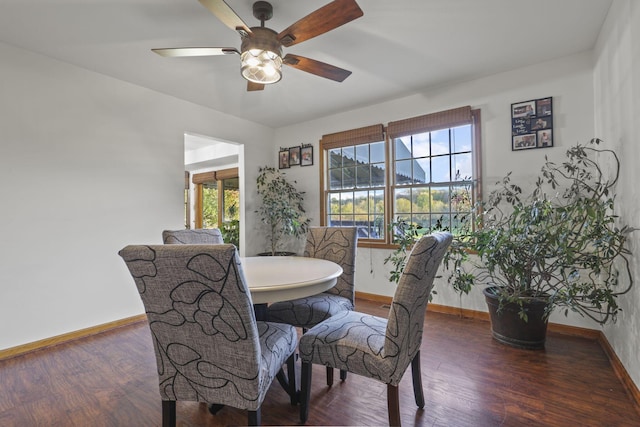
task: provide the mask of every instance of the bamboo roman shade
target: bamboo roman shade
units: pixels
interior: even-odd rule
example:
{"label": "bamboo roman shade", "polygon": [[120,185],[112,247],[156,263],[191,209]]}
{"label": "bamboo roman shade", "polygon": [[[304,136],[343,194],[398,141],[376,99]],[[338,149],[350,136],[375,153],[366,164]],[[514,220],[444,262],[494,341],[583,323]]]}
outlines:
{"label": "bamboo roman shade", "polygon": [[468,124],[472,122],[471,106],[465,106],[457,108],[435,113],[415,117],[391,122],[387,125],[387,132],[390,139],[447,128]]}
{"label": "bamboo roman shade", "polygon": [[323,135],[320,142],[321,149],[331,149],[346,146],[383,141],[384,141],[384,128],[382,124],[377,124],[356,129],[324,135]]}
{"label": "bamboo roman shade", "polygon": [[216,180],[216,175],[215,171],[212,171],[208,172],[195,174],[193,175],[192,182],[195,184],[201,184],[211,182],[215,182]]}
{"label": "bamboo roman shade", "polygon": [[239,176],[239,173],[238,168],[232,168],[228,169],[220,170],[216,171],[215,176],[216,180],[221,180],[235,178]]}
{"label": "bamboo roman shade", "polygon": [[194,174],[192,180],[193,183],[196,184],[213,183],[220,180],[228,179],[238,177],[238,168],[231,168],[222,170],[205,172],[203,173]]}

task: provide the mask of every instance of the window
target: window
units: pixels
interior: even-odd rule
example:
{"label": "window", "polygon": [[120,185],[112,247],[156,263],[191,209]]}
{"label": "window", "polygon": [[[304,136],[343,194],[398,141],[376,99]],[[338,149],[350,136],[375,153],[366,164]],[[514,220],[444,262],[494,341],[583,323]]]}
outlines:
{"label": "window", "polygon": [[384,236],[385,166],[385,144],[383,140],[375,143],[366,143],[355,146],[349,146],[331,149],[328,154],[329,198],[328,224],[335,226],[357,226],[359,238],[380,238]]}
{"label": "window", "polygon": [[359,240],[363,246],[389,244],[388,225],[393,220],[404,219],[429,228],[439,222],[455,231],[460,214],[469,214],[473,202],[478,198],[480,170],[479,161],[480,112],[469,107],[455,109],[389,123],[385,130],[382,124],[323,136],[320,146],[323,155],[321,159],[322,180],[324,191],[321,202],[324,224],[331,226],[358,226]]}
{"label": "window", "polygon": [[384,239],[385,234],[386,176],[387,165],[384,132],[383,125],[376,125],[363,128],[324,136],[321,145],[322,156],[321,165],[326,164],[326,190],[322,201],[323,211],[327,213],[324,223],[330,226],[357,226],[359,239]]}
{"label": "window", "polygon": [[459,218],[458,214],[469,214],[471,210],[471,191],[473,174],[472,161],[472,126],[469,124],[461,126],[397,138],[393,140],[394,182],[392,183],[394,192],[393,205],[395,218],[401,218],[428,228],[436,225],[440,221],[441,225],[455,230]]}
{"label": "window", "polygon": [[212,228],[219,228],[219,222],[220,218],[219,213],[219,202],[218,198],[219,192],[218,181],[211,182],[206,182],[202,184],[201,210],[200,208],[197,213],[201,213],[201,223],[197,224],[197,228],[211,229]]}

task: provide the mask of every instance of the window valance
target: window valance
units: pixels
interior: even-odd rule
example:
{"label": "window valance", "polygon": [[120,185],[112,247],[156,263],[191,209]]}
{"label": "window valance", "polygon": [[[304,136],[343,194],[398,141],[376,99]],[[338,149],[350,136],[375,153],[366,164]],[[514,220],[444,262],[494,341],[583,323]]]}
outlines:
{"label": "window valance", "polygon": [[466,106],[444,111],[391,122],[387,125],[387,132],[390,139],[437,130],[440,129],[454,127],[471,123],[472,119],[471,110],[471,106]]}
{"label": "window valance", "polygon": [[377,124],[356,129],[323,135],[320,142],[321,146],[321,149],[330,149],[345,146],[384,141],[384,126],[381,124]]}

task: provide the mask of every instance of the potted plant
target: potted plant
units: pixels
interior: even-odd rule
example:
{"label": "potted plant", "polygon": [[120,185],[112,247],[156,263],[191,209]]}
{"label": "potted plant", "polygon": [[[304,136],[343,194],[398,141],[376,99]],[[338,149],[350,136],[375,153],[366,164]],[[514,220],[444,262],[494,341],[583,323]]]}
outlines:
{"label": "potted plant", "polygon": [[[240,246],[239,238],[240,240],[240,223],[238,219],[230,219],[222,222],[222,225],[220,229],[224,242],[227,243],[234,244],[239,250]],[[235,202],[226,208],[228,217],[233,218],[237,218],[237,212],[238,210],[237,205]]]}
{"label": "potted plant", "polygon": [[240,248],[239,237],[240,228],[239,220],[235,219],[232,220],[224,221],[220,230],[222,234],[224,242],[227,243],[234,244],[238,248]]}
{"label": "potted plant", "polygon": [[[620,309],[615,299],[631,289],[633,280],[629,265],[628,233],[635,229],[619,224],[615,211],[615,194],[613,190],[620,174],[620,161],[614,151],[597,147],[601,140],[595,138],[587,145],[577,144],[566,151],[566,160],[560,165],[546,159],[530,193],[524,195],[522,187],[512,182],[510,173],[503,178],[485,201],[475,204],[472,215],[457,234],[443,263],[451,271],[448,281],[459,293],[469,293],[474,284],[485,286],[484,294],[489,306],[493,336],[500,342],[523,348],[540,348],[544,346],[548,316],[556,309],[575,312],[603,324],[615,320]],[[611,172],[611,180],[605,175],[604,163]]]}
{"label": "potted plant", "polygon": [[[393,268],[390,272],[389,280],[397,284],[404,270],[408,257],[413,246],[421,237],[428,233],[438,231],[450,231],[449,228],[444,226],[442,217],[436,220],[432,227],[423,227],[422,225],[408,221],[405,218],[399,217],[388,226],[389,231],[393,236],[393,242],[398,247],[384,260],[384,264],[391,263]],[[433,294],[437,294],[435,286],[429,295],[430,301]]]}
{"label": "potted plant", "polygon": [[288,255],[292,252],[284,252],[280,249],[282,238],[286,236],[300,237],[307,232],[310,221],[306,216],[303,206],[304,193],[297,190],[294,185],[296,182],[291,183],[286,178],[284,173],[271,167],[261,167],[256,181],[258,194],[261,198],[261,204],[256,212],[260,215],[262,222],[267,226],[266,231],[270,246],[270,251],[263,254],[276,255]]}

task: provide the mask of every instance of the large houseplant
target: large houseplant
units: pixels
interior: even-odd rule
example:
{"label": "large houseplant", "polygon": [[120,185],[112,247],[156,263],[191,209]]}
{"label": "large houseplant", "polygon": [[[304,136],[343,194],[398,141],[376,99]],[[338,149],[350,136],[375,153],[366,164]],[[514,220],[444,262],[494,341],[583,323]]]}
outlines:
{"label": "large houseplant", "polygon": [[304,193],[297,190],[293,183],[287,180],[284,173],[271,167],[261,167],[256,181],[258,194],[261,198],[261,204],[256,212],[260,215],[261,220],[266,226],[266,232],[270,248],[268,254],[273,255],[289,254],[281,250],[282,237],[289,236],[300,237],[306,233],[310,222],[306,215],[303,207]]}
{"label": "large houseplant", "polygon": [[[601,140],[594,138],[588,145],[577,144],[566,151],[566,160],[560,165],[546,159],[531,191],[525,194],[521,186],[513,182],[510,173],[501,180],[485,201],[475,205],[472,220],[467,221],[454,240],[444,262],[450,272],[449,281],[458,292],[467,294],[475,284],[486,286],[484,293],[490,308],[493,334],[499,341],[519,347],[536,348],[544,346],[544,336],[536,335],[531,339],[507,336],[519,320],[524,328],[532,328],[532,323],[538,323],[546,329],[547,316],[556,309],[576,312],[601,324],[614,321],[620,309],[616,301],[617,297],[629,291],[633,282],[628,259],[631,254],[627,246],[627,235],[633,228],[619,224],[615,211],[615,194],[613,190],[620,174],[620,162],[614,151],[597,147]],[[541,308],[540,318],[533,318],[536,305]],[[502,327],[493,323],[506,320],[510,323]]]}
{"label": "large houseplant", "polygon": [[[628,233],[635,229],[627,226],[618,226],[614,209],[615,197],[613,190],[620,174],[620,163],[615,151],[597,148],[600,139],[592,139],[588,145],[578,144],[566,151],[566,161],[559,165],[546,159],[539,176],[532,184],[532,191],[524,195],[522,187],[512,182],[510,173],[501,180],[485,201],[475,203],[471,217],[458,218],[461,226],[453,230],[454,240],[443,262],[450,272],[447,280],[459,293],[469,293],[474,285],[481,285],[488,304],[494,337],[503,343],[524,348],[539,348],[544,346],[548,316],[556,309],[576,312],[603,324],[615,319],[618,312],[617,297],[629,291],[633,282],[628,260],[631,254],[626,244]],[[399,247],[384,261],[393,264],[390,279],[396,282],[404,267],[408,251],[414,242],[425,233],[446,229],[439,220],[433,228],[426,228],[400,218],[389,227]],[[611,178],[607,178],[603,165],[609,165]]]}

